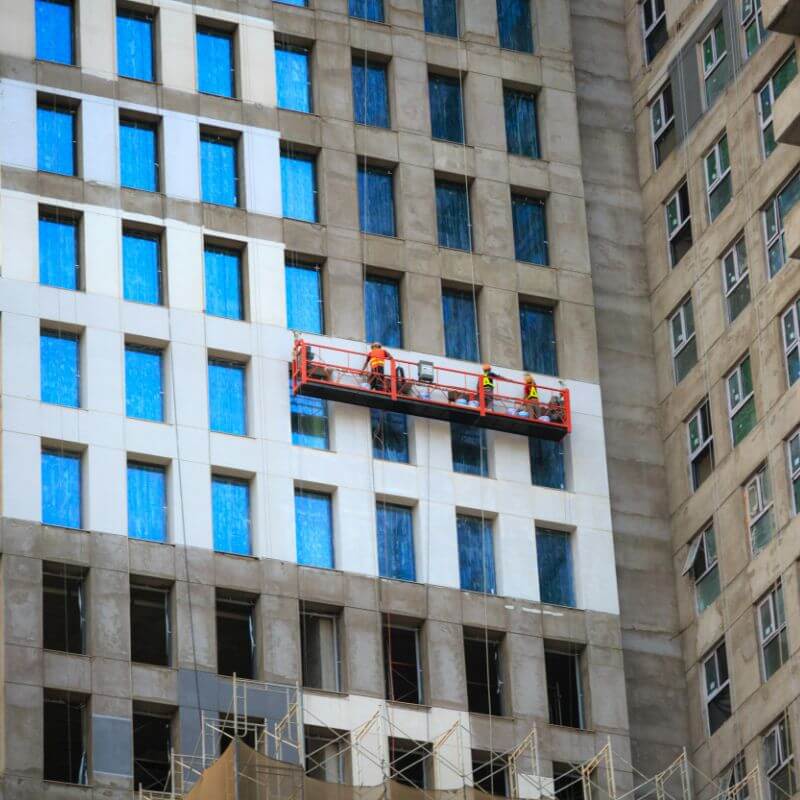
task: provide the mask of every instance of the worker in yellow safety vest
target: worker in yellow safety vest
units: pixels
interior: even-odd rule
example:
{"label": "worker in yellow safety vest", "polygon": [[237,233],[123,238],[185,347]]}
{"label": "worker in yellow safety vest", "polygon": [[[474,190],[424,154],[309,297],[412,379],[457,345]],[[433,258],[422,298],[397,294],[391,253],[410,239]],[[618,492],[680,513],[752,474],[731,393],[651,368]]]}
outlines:
{"label": "worker in yellow safety vest", "polygon": [[369,379],[370,387],[374,390],[385,389],[385,363],[387,359],[391,358],[389,352],[383,348],[380,342],[373,342],[369,351],[366,357],[363,369],[365,370],[369,367],[370,378]]}
{"label": "worker in yellow safety vest", "polygon": [[524,409],[528,411],[537,419],[541,413],[541,405],[539,397],[538,388],[536,382],[531,374],[526,373],[524,376],[523,397],[522,404]]}
{"label": "worker in yellow safety vest", "polygon": [[482,388],[486,408],[492,408],[493,404],[493,399],[495,387],[495,380],[498,376],[493,372],[490,363],[484,363],[482,366],[482,374],[479,379],[478,383],[479,389],[479,395]]}

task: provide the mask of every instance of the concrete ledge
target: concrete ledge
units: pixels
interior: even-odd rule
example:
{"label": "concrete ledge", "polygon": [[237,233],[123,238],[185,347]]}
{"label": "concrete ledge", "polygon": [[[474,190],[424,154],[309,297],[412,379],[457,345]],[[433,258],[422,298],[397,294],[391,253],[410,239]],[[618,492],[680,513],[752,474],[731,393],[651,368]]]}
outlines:
{"label": "concrete ledge", "polygon": [[800,0],[762,0],[762,13],[765,27],[770,30],[795,36],[800,35]]}
{"label": "concrete ledge", "polygon": [[785,237],[787,252],[789,258],[800,259],[800,204],[796,204],[790,212],[785,221]]}
{"label": "concrete ledge", "polygon": [[[773,110],[773,122],[775,138],[779,142],[796,146],[800,146],[800,81],[791,81],[775,103]],[[799,8],[800,0],[797,0]]]}

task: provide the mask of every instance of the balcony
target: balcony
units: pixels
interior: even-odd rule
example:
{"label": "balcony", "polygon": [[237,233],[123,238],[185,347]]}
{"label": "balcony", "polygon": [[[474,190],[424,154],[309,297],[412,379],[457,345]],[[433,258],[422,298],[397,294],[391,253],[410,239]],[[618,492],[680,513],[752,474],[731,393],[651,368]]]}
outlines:
{"label": "balcony", "polygon": [[[773,113],[773,122],[775,137],[780,142],[800,147],[800,81],[792,80],[775,102]],[[796,1],[800,7],[800,0]]]}
{"label": "balcony", "polygon": [[570,390],[538,385],[538,403],[525,402],[525,384],[507,377],[496,376],[494,393],[488,394],[483,387],[480,372],[468,372],[437,366],[425,360],[416,363],[388,357],[382,375],[371,374],[365,366],[366,350],[354,351],[299,339],[295,343],[294,354],[291,366],[292,388],[296,394],[464,424],[555,441],[559,441],[571,431]]}
{"label": "balcony", "polygon": [[762,11],[765,28],[777,32],[796,36],[800,35],[800,0],[762,0]]}
{"label": "balcony", "polygon": [[787,253],[790,259],[791,258],[800,260],[800,203],[796,203],[785,219],[785,238]]}

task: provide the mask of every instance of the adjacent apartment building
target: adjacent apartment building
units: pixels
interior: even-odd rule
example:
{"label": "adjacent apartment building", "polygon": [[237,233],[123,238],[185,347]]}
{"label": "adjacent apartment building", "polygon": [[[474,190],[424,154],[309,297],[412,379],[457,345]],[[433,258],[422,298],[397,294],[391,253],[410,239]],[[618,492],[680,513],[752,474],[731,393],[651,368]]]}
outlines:
{"label": "adjacent apartment building", "polygon": [[800,631],[798,560],[800,553],[800,277],[798,262],[800,239],[800,83],[797,79],[800,4],[791,0],[729,0],[693,3],[646,0],[639,9],[629,4],[630,69],[653,344],[655,357],[654,394],[663,449],[664,502],[672,539],[678,602],[678,640],[685,660],[690,758],[707,774],[731,786],[757,765],[771,782],[768,797],[784,797],[798,791],[796,756],[800,733],[798,638]]}
{"label": "adjacent apartment building", "polygon": [[[668,764],[684,745],[705,774],[722,782],[758,765],[790,794],[796,790],[793,741],[800,741],[798,691],[798,335],[799,176],[796,62],[796,2],[603,3],[587,0],[0,0],[0,652],[2,797],[122,797],[167,787],[171,753],[217,752],[227,745],[232,675],[250,681],[252,723],[275,723],[300,709],[296,751],[311,775],[368,785],[390,776],[425,790],[475,785],[496,794],[574,793],[569,767],[613,744],[619,791]],[[416,406],[392,406],[366,379],[336,400],[298,389],[296,339],[353,381],[372,342],[380,342],[416,382],[425,365],[463,381],[435,415],[415,382]],[[544,401],[567,397],[568,435],[556,423],[486,408],[481,362],[496,372],[498,403],[532,373]],[[536,730],[538,760],[523,763],[524,781],[504,760]]]}

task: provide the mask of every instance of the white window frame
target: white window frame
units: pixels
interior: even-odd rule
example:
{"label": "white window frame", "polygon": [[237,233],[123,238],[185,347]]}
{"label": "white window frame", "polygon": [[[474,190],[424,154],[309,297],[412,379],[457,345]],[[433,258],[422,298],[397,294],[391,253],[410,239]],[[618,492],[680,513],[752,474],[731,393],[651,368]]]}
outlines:
{"label": "white window frame", "polygon": [[[743,365],[750,357],[748,352],[725,377],[727,401],[731,431],[733,437],[733,420],[736,415],[754,395],[754,386],[748,395],[740,397],[740,401],[733,406],[730,389],[730,379],[736,375],[739,386],[739,394],[743,395],[743,382],[741,370]],[[752,377],[752,365],[751,367],[751,379]]]}
{"label": "white window frame", "polygon": [[[745,485],[745,499],[748,523],[752,541],[752,534],[754,526],[773,508],[774,502],[770,478],[768,471],[768,466],[765,462],[759,469],[748,481]],[[751,502],[751,496],[755,498],[756,504],[755,509]]]}
{"label": "white window frame", "polygon": [[[727,44],[727,39],[725,43],[726,48],[721,54],[717,52],[717,44],[716,33],[718,28],[722,26],[723,38],[725,38],[725,30],[723,20],[720,18],[713,26],[709,32],[703,39],[700,46],[701,57],[703,68],[704,84],[704,88],[707,83],[709,78],[728,55]],[[705,60],[705,45],[710,39],[714,59],[712,65],[706,65]]]}
{"label": "white window frame", "polygon": [[[747,776],[746,764],[744,751],[738,753],[725,769],[723,772],[723,777],[719,784],[720,794],[725,793],[730,800],[746,800],[749,796],[749,787],[746,780]],[[735,787],[739,787],[735,793],[730,793]]]}
{"label": "white window frame", "polygon": [[[733,293],[749,275],[749,258],[747,258],[747,251],[744,236],[740,236],[724,254],[721,259],[723,289],[726,302],[726,317],[730,323],[729,299]],[[735,282],[729,286],[726,264],[730,257],[735,268],[736,278]],[[739,245],[743,246],[745,254],[744,265],[742,265],[739,253]]]}
{"label": "white window frame", "polygon": [[[787,374],[787,382],[789,379],[789,358],[796,350],[800,349],[800,297],[793,299],[791,306],[781,315],[781,333],[784,350],[784,361]],[[793,342],[787,341],[786,328],[786,319],[790,319],[795,332],[795,338]]]}
{"label": "white window frame", "polygon": [[[772,780],[773,776],[787,767],[791,769],[794,758],[791,749],[791,739],[788,716],[784,712],[779,720],[775,722],[762,738],[762,754],[767,748],[767,741],[770,737],[774,737],[776,744],[774,749],[778,757],[777,762],[771,765],[764,764],[764,771],[768,781]],[[790,751],[784,753],[784,748]]]}
{"label": "white window frame", "polygon": [[[782,582],[778,580],[763,599],[758,603],[756,611],[762,675],[766,675],[764,664],[764,651],[766,647],[786,630],[787,626],[782,588]],[[766,631],[762,625],[762,610],[765,606],[769,611],[769,624]],[[783,613],[783,621],[779,622],[777,604],[778,593],[780,593],[780,603]]]}
{"label": "white window frame", "polygon": [[[689,456],[690,476],[690,481],[693,487],[692,469],[695,459],[707,448],[709,444],[712,446],[712,465],[713,463],[713,430],[711,430],[711,425],[710,406],[707,397],[696,409],[689,418],[686,424]],[[691,436],[691,425],[695,418],[702,438],[701,442],[696,448],[692,449]],[[709,431],[704,430],[703,413],[703,408],[707,409],[706,414],[709,425]]]}
{"label": "white window frame", "polygon": [[[787,439],[787,453],[788,469],[790,485],[790,494],[794,496],[793,488],[795,481],[800,480],[800,429],[798,429]],[[798,463],[796,467],[792,464],[792,446],[795,442],[798,454]],[[800,514],[800,504],[793,500],[793,511],[795,515]]]}
{"label": "white window frame", "polygon": [[[747,30],[754,23],[758,32],[758,45],[760,46],[765,40],[768,33],[764,27],[763,23],[762,4],[761,0],[742,0],[742,10],[741,25],[745,35],[744,50],[745,59],[753,54],[748,54],[746,38]],[[748,12],[748,2],[750,6],[750,10]]]}
{"label": "white window frame", "polygon": [[[650,105],[650,122],[652,142],[653,158],[653,162],[656,169],[660,166],[658,159],[656,146],[659,139],[666,133],[670,126],[675,124],[674,100],[673,96],[673,109],[672,114],[667,120],[665,97],[667,91],[672,92],[672,86],[670,81],[667,81],[661,89],[656,97]],[[657,106],[660,109],[662,122],[661,126],[656,130],[654,126],[654,110]]]}
{"label": "white window frame", "polygon": [[[340,631],[339,614],[332,612],[318,611],[305,609],[301,611],[302,616],[324,619],[331,623],[333,650],[333,666],[334,670],[333,681],[335,688],[330,690],[309,687],[309,691],[329,691],[340,692],[342,689],[342,666],[340,644]],[[305,620],[300,623],[305,625]],[[301,647],[302,645],[302,633],[301,635]]]}
{"label": "white window frame", "polygon": [[[772,71],[769,77],[760,87],[756,92],[757,104],[757,109],[761,134],[761,143],[762,157],[766,160],[769,156],[766,151],[765,140],[765,131],[773,123],[773,117],[774,107],[776,100],[774,88],[774,79],[776,75],[786,64],[792,57],[797,58],[794,50],[791,50]],[[763,114],[762,94],[767,89],[769,93],[770,111],[769,117],[765,118]]]}
{"label": "white window frame", "polygon": [[[731,173],[730,154],[730,150],[727,137],[727,132],[724,132],[706,155],[704,159],[704,167],[707,192],[707,205],[710,222],[712,221],[711,210],[711,200],[714,193]],[[728,150],[728,165],[724,172],[721,170],[721,146],[724,141]],[[713,158],[717,174],[716,178],[712,183],[709,180],[708,160]]]}
{"label": "white window frame", "polygon": [[[641,22],[642,26],[645,63],[649,65],[650,61],[647,55],[647,38],[651,35],[666,16],[666,3],[662,0],[644,0],[641,3]],[[652,19],[650,26],[646,26],[645,19],[645,9],[646,5],[650,7]],[[660,2],[664,10],[659,14],[657,14],[657,6]]]}
{"label": "white window frame", "polygon": [[[725,650],[725,641],[723,639],[712,648],[710,654],[702,660],[703,676],[704,709],[707,728],[710,736],[710,724],[709,705],[721,692],[730,687],[730,670],[724,682],[720,681],[719,661],[718,656],[720,649]],[[709,693],[706,668],[707,664],[712,661],[714,662],[714,671],[716,675],[716,685],[713,691]],[[726,660],[727,663],[727,652],[725,652]]]}
{"label": "white window frame", "polygon": [[[694,321],[693,308],[691,313],[692,319],[692,331],[690,335],[687,335],[687,313],[686,309],[692,307],[692,299],[689,295],[681,303],[675,312],[670,316],[669,321],[672,350],[673,368],[674,378],[677,383],[677,374],[675,371],[675,361],[679,354],[689,345],[691,341],[696,339],[696,328]],[[676,344],[674,324],[674,320],[680,320],[680,324],[683,340],[680,344]]]}
{"label": "white window frame", "polygon": [[[682,573],[685,577],[691,571],[693,580],[695,587],[699,583],[716,568],[717,570],[719,565],[716,543],[714,543],[714,559],[710,563],[708,555],[709,551],[708,540],[709,537],[715,538],[713,522],[705,526],[701,532],[696,535],[689,545],[687,556]],[[694,569],[699,553],[702,550],[706,567],[702,574],[695,574]]]}
{"label": "white window frame", "polygon": [[[672,260],[672,242],[691,222],[691,212],[690,208],[682,209],[680,193],[686,187],[687,203],[688,201],[688,183],[684,180],[669,198],[665,204],[665,213],[669,248],[670,262],[674,268],[675,264]],[[677,212],[678,225],[670,232],[669,225],[669,209],[674,201]]]}
{"label": "white window frame", "polygon": [[[789,257],[786,249],[785,238],[785,220],[780,205],[780,198],[784,191],[791,185],[794,180],[800,180],[800,170],[796,170],[791,175],[770,198],[767,204],[762,210],[767,273],[767,279],[771,280],[785,267]],[[771,272],[770,257],[770,251],[779,241],[782,252],[782,262],[774,274]],[[770,215],[774,216],[775,224],[775,231],[773,235],[769,235],[768,219]]]}

